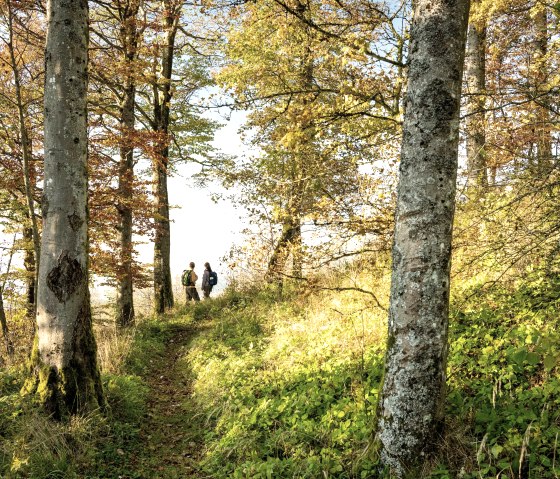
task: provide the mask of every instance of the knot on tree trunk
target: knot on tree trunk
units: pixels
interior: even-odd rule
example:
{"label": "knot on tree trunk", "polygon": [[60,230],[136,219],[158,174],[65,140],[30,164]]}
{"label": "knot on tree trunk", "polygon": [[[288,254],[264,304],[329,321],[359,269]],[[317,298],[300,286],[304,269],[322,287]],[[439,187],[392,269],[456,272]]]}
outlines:
{"label": "knot on tree trunk", "polygon": [[72,213],[74,214],[68,216],[68,220],[71,227],[74,232],[78,231],[84,222],[82,218],[75,213]]}
{"label": "knot on tree trunk", "polygon": [[58,260],[58,265],[49,272],[47,276],[47,286],[55,295],[60,302],[66,302],[77,289],[85,277],[83,269],[77,259],[71,259],[65,250]]}

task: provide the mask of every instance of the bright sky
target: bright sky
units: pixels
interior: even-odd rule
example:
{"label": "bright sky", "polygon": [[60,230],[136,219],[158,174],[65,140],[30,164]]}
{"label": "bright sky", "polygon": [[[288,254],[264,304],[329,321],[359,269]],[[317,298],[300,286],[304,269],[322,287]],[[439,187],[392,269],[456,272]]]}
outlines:
{"label": "bright sky", "polygon": [[[219,277],[219,283],[216,292],[220,291],[226,284],[228,273],[227,263],[221,261],[234,244],[241,241],[241,232],[245,226],[243,216],[246,212],[241,208],[236,209],[227,195],[216,204],[211,198],[212,193],[223,191],[217,184],[203,188],[198,188],[190,178],[194,169],[185,164],[176,176],[168,179],[169,203],[175,207],[170,211],[171,221],[171,271],[174,288],[179,285],[182,271],[187,268],[189,262],[193,260],[196,264],[195,270],[201,278],[204,263],[208,261]],[[225,125],[216,132],[214,146],[222,152],[231,155],[242,155],[247,151],[238,134],[238,130],[244,120],[244,113],[233,113],[228,122],[216,115],[216,120]],[[11,247],[13,238],[0,229],[0,270],[5,271],[8,258],[7,249]],[[92,299],[103,303],[116,294],[115,288],[97,285],[91,289]],[[138,246],[139,260],[148,264],[153,262],[153,243],[147,242]],[[18,256],[14,261],[14,265],[21,266],[22,258]],[[196,283],[200,290],[201,279]],[[178,301],[183,301],[185,297],[178,297]]]}
{"label": "bright sky", "polygon": [[[169,179],[168,186],[170,204],[176,207],[170,211],[171,223],[171,272],[174,284],[179,282],[182,271],[187,268],[190,261],[194,261],[196,265],[195,270],[201,278],[204,263],[208,261],[213,269],[218,273],[220,287],[224,286],[228,272],[226,263],[221,260],[229,251],[233,244],[241,239],[240,233],[246,223],[240,218],[244,213],[242,208],[235,208],[231,200],[225,198],[216,203],[211,200],[212,192],[223,191],[217,184],[206,188],[198,188],[190,178],[193,170],[187,166],[183,166],[177,175]],[[243,113],[233,113],[230,120],[215,135],[214,146],[224,153],[234,155],[241,155],[245,149],[238,134],[238,130],[243,120]],[[153,262],[153,243],[147,243],[139,247],[139,258],[142,262],[149,263]],[[225,123],[222,118],[217,118],[221,123]],[[200,279],[196,285],[200,287]]]}

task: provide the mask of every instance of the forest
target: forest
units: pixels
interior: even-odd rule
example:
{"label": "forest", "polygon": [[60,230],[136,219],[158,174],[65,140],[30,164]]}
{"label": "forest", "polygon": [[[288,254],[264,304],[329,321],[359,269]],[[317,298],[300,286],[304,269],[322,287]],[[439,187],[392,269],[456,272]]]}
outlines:
{"label": "forest", "polygon": [[[558,479],[560,472],[560,158],[560,4],[554,0],[43,0],[0,0],[0,478],[13,479],[304,479]],[[177,275],[171,251],[194,251],[193,237],[212,224],[225,224],[225,217],[203,212],[203,224],[193,226],[194,191],[202,192],[218,205],[236,206],[242,231],[218,266],[218,286],[211,290],[212,269],[197,262],[198,281],[192,273]],[[243,148],[232,153],[223,127],[236,128]],[[177,209],[189,228],[175,234]],[[180,195],[169,185],[182,180]]]}

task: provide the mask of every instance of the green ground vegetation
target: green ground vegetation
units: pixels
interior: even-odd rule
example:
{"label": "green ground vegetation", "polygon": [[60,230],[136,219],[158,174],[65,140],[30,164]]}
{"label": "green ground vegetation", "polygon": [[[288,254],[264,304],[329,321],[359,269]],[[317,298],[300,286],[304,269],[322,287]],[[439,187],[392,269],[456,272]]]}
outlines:
{"label": "green ground vegetation", "polygon": [[[383,364],[386,312],[374,305],[369,296],[358,292],[304,291],[296,287],[286,289],[280,300],[276,290],[265,288],[228,291],[219,298],[190,307],[182,307],[167,316],[143,320],[132,330],[120,334],[109,328],[98,328],[98,339],[109,410],[64,422],[51,422],[29,400],[19,394],[24,377],[19,369],[3,369],[0,374],[0,478],[218,478],[381,478],[372,446],[372,431]],[[425,478],[557,478],[560,473],[558,442],[560,427],[559,330],[560,278],[535,273],[524,278],[522,287],[514,282],[481,293],[474,284],[454,294],[450,338],[447,420],[442,437],[435,439],[443,445],[438,456],[426,461]],[[344,283],[351,275],[374,292],[385,307],[389,274],[377,276],[373,285],[366,267],[353,272],[350,266],[342,275],[321,281],[326,286]]]}

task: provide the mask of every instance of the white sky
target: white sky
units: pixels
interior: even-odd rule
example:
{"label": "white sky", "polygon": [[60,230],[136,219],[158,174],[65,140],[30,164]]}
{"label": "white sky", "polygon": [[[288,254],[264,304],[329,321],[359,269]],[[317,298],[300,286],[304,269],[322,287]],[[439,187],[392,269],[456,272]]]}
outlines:
{"label": "white sky", "polygon": [[[224,286],[228,272],[226,263],[221,260],[229,251],[233,244],[241,239],[240,232],[246,225],[241,217],[245,211],[241,208],[235,208],[232,202],[227,196],[215,203],[211,198],[212,192],[223,191],[217,184],[202,188],[197,187],[190,178],[193,168],[185,164],[174,177],[168,178],[169,204],[176,207],[170,211],[171,225],[171,272],[174,284],[179,282],[182,271],[187,268],[190,261],[194,261],[196,265],[195,270],[201,278],[204,264],[207,260],[218,274],[220,287]],[[246,148],[237,134],[243,120],[243,113],[233,113],[230,120],[215,135],[214,146],[225,154],[240,155],[244,153]],[[153,242],[138,246],[139,260],[144,263],[151,263],[153,259]],[[200,287],[200,279],[196,285]],[[223,118],[217,118],[223,123]]]}
{"label": "white sky", "polygon": [[[211,200],[212,193],[223,191],[218,184],[204,188],[197,187],[190,178],[192,173],[198,170],[191,165],[181,165],[178,174],[168,179],[169,202],[174,208],[170,210],[171,224],[171,271],[173,284],[175,288],[180,284],[180,276],[191,260],[196,263],[195,271],[202,276],[204,262],[208,261],[219,276],[218,293],[226,284],[228,273],[227,263],[222,262],[222,258],[229,252],[234,243],[241,241],[241,232],[245,226],[243,216],[246,211],[242,208],[235,209],[228,193],[217,203]],[[216,113],[212,116],[224,126],[216,132],[213,144],[220,152],[230,155],[243,155],[248,150],[239,137],[238,130],[244,120],[245,113],[233,113],[227,122]],[[5,271],[7,260],[7,248],[11,248],[13,237],[4,232],[4,228],[0,226],[0,270]],[[91,290],[93,299],[102,303],[114,297],[116,289],[96,284]],[[153,243],[145,239],[146,243],[138,246],[138,258],[140,262],[149,264],[153,263]],[[22,267],[22,255],[15,255],[12,267]],[[196,284],[200,288],[201,279]],[[185,300],[181,296],[178,301]]]}

